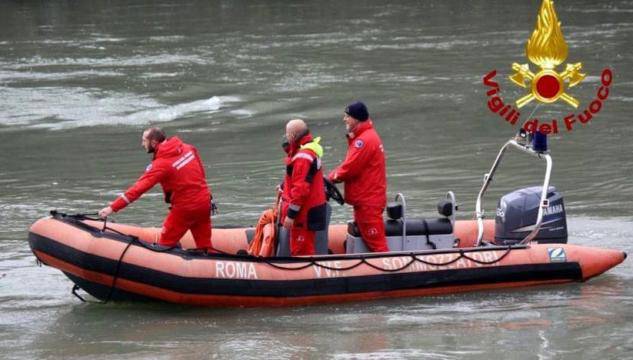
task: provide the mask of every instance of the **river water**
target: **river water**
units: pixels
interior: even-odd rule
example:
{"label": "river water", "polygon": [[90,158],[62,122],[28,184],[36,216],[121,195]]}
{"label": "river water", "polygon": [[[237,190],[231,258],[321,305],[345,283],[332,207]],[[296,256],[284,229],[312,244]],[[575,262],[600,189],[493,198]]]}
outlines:
{"label": "river water", "polygon": [[[149,160],[140,147],[141,129],[153,123],[199,147],[221,213],[213,219],[215,224],[254,224],[260,213],[274,202],[274,188],[283,174],[280,145],[285,122],[294,117],[304,117],[325,146],[324,166],[330,170],[344,157],[346,145],[341,114],[345,104],[359,98],[366,102],[387,150],[389,194],[405,193],[410,215],[434,216],[435,202],[452,189],[462,204],[460,218],[471,218],[481,181],[500,147],[517,129],[489,111],[482,76],[496,68],[504,99],[516,99],[526,92],[507,81],[512,62],[527,62],[523,48],[535,24],[539,1],[407,1],[390,4],[383,1],[162,1],[0,2],[0,352],[3,358],[120,358],[173,359],[216,358],[450,359],[467,358],[612,359],[633,358],[633,266],[630,261],[587,283],[517,290],[286,309],[199,309],[160,304],[82,304],[70,294],[71,282],[57,270],[37,266],[26,240],[29,225],[53,208],[68,212],[95,212],[137,178]],[[568,91],[586,107],[596,94],[602,69],[609,66],[615,74],[608,98],[592,121],[550,138],[554,167],[551,181],[565,196],[571,243],[620,249],[632,253],[633,214],[631,106],[633,102],[633,1],[560,1],[555,4],[569,48],[568,62],[582,62],[587,79]],[[486,197],[485,208],[492,214],[498,197],[510,190],[542,182],[543,163],[512,152]],[[159,225],[166,211],[158,188],[115,217],[118,222]],[[521,110],[545,119],[561,119],[571,111],[564,103],[538,107],[533,102]],[[332,217],[339,223],[351,218],[350,209],[337,207]]]}

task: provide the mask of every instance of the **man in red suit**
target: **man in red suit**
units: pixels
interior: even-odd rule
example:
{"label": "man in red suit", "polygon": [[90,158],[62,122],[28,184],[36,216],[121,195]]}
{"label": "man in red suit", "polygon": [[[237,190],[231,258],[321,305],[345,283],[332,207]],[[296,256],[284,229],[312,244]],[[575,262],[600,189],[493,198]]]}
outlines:
{"label": "man in red suit", "polygon": [[164,132],[158,128],[149,128],[142,133],[142,145],[148,153],[153,153],[153,160],[147,167],[143,175],[131,187],[108,206],[99,211],[99,216],[105,218],[114,212],[118,212],[136,200],[144,193],[158,183],[162,186],[165,197],[165,201],[171,205],[170,211],[163,224],[159,244],[166,246],[175,246],[185,233],[190,229],[198,249],[211,249],[211,193],[206,181],[204,167],[197,150],[194,146],[184,143],[176,136],[166,139]]}
{"label": "man in red suit", "polygon": [[348,142],[348,150],[345,160],[327,176],[332,182],[345,182],[345,201],[353,206],[355,222],[368,249],[373,252],[384,252],[389,251],[386,239],[382,214],[386,203],[386,170],[383,144],[370,119],[367,108],[364,103],[357,101],[346,107],[343,119],[346,125]]}
{"label": "man in red suit", "polygon": [[324,230],[326,225],[326,201],[321,161],[323,150],[320,144],[320,138],[313,138],[305,122],[299,119],[288,121],[286,128],[286,137],[288,141],[287,156],[285,161],[286,165],[286,173],[282,188],[282,212],[280,218],[284,227],[290,230],[290,251],[292,256],[303,255],[315,255],[315,241],[316,231]]}

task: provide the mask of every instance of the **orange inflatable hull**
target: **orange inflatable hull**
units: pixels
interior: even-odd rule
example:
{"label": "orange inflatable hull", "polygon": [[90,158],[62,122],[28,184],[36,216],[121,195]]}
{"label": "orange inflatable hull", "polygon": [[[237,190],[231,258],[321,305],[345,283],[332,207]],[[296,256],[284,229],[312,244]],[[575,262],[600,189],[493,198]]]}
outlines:
{"label": "orange inflatable hull", "polygon": [[[239,254],[248,247],[247,229],[213,229],[213,245],[225,253],[209,255],[185,250],[193,242],[188,234],[182,241],[184,249],[164,249],[151,245],[158,237],[158,229],[108,223],[109,230],[101,232],[102,222],[55,217],[40,219],[29,229],[29,244],[39,261],[62,271],[78,286],[98,299],[131,301],[154,300],[201,306],[236,307],[303,305],[411,296],[421,296],[579,281],[584,281],[600,274],[619,264],[627,255],[621,251],[563,244],[531,244],[527,246],[502,247],[492,246],[473,248],[477,225],[472,221],[456,222],[455,237],[460,239],[459,248],[427,251],[345,255],[346,225],[332,225],[329,230],[329,247],[332,255],[289,258],[257,258]],[[485,239],[494,237],[494,224],[486,222]]]}

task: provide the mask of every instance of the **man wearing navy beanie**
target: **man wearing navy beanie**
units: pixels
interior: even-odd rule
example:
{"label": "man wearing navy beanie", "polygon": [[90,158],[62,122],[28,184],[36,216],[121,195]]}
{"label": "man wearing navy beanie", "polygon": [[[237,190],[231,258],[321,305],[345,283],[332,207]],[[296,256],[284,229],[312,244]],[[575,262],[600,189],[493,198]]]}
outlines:
{"label": "man wearing navy beanie", "polygon": [[357,101],[345,107],[343,121],[346,125],[348,142],[348,149],[345,160],[327,176],[332,182],[345,182],[345,201],[354,207],[354,219],[359,229],[364,242],[371,252],[385,252],[389,251],[386,239],[382,214],[386,203],[386,171],[384,150],[382,142],[374,127],[366,106],[363,102]]}
{"label": "man wearing navy beanie", "polygon": [[347,106],[344,113],[357,120],[363,122],[367,120],[369,116],[367,108],[363,102],[357,101]]}

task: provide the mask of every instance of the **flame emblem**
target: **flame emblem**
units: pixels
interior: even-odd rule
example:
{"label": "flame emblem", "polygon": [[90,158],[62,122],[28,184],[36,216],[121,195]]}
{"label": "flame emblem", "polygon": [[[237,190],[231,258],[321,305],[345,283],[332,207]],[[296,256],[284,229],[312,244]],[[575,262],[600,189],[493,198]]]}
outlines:
{"label": "flame emblem", "polygon": [[527,88],[526,80],[531,81],[531,92],[515,101],[517,106],[521,108],[535,99],[544,103],[552,103],[560,99],[564,101],[575,108],[579,106],[579,101],[565,92],[565,85],[570,88],[578,84],[585,78],[586,74],[581,73],[582,66],[580,62],[573,64],[567,64],[565,70],[559,74],[555,68],[564,62],[568,55],[568,47],[561,30],[561,23],[558,19],[552,0],[543,0],[538,16],[535,29],[526,45],[526,55],[529,61],[541,68],[536,74],[531,71],[528,64],[513,63],[512,68],[515,72],[509,79],[520,87]]}

